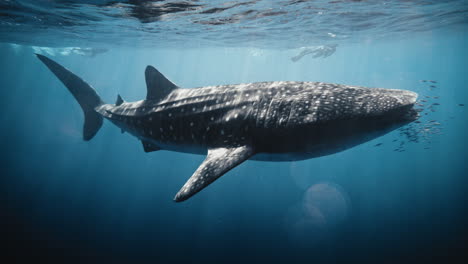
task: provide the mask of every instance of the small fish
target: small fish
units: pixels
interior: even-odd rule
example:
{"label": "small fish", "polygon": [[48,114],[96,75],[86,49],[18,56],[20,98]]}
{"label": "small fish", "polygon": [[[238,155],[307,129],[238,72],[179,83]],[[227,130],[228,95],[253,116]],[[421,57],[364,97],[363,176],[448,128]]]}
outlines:
{"label": "small fish", "polygon": [[460,106],[465,106],[465,104],[457,104]]}
{"label": "small fish", "polygon": [[432,88],[436,88],[438,86],[432,85],[429,86]]}
{"label": "small fish", "polygon": [[432,98],[436,99],[439,99],[439,96],[435,96]]}
{"label": "small fish", "polygon": [[441,105],[438,103],[434,103],[431,105]]}
{"label": "small fish", "polygon": [[426,96],[428,95],[424,96],[426,98],[430,98],[430,96]]}
{"label": "small fish", "polygon": [[428,80],[432,83],[437,83],[437,81],[433,80]]}
{"label": "small fish", "polygon": [[427,102],[427,100],[422,99],[421,102]]}
{"label": "small fish", "polygon": [[430,123],[432,123],[436,122],[436,120],[431,120]]}
{"label": "small fish", "polygon": [[377,147],[382,145],[382,143],[377,143],[379,144],[374,145],[374,147]]}
{"label": "small fish", "polygon": [[398,139],[395,139],[391,142],[395,142],[399,140]]}
{"label": "small fish", "polygon": [[427,82],[427,80],[421,80],[421,82]]}
{"label": "small fish", "polygon": [[418,120],[413,123],[420,123],[422,122]]}

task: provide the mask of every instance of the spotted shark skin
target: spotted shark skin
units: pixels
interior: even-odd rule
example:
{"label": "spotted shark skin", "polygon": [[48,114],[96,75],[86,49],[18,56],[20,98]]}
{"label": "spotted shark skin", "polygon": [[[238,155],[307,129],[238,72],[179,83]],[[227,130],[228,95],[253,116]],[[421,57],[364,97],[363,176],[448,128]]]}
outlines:
{"label": "spotted shark skin", "polygon": [[[294,82],[290,81],[268,82],[213,86],[189,89],[179,88],[150,65],[145,72],[148,92],[146,99],[138,102],[126,102],[119,96],[116,104],[104,104],[93,88],[69,71],[45,56],[37,55],[42,62],[51,69],[72,93],[81,105],[85,114],[84,140],[90,140],[100,127],[99,118],[105,118],[120,128],[141,140],[146,152],[164,150],[207,155],[205,160],[176,195],[174,200],[178,202],[186,200],[235,167],[248,159],[268,161],[290,161],[307,159],[336,153],[376,138],[417,119],[418,115],[413,106],[417,98],[417,93],[405,90],[372,88],[317,82]],[[87,96],[79,96],[81,90]],[[72,87],[81,84],[80,88]],[[86,101],[94,102],[87,105]]]}

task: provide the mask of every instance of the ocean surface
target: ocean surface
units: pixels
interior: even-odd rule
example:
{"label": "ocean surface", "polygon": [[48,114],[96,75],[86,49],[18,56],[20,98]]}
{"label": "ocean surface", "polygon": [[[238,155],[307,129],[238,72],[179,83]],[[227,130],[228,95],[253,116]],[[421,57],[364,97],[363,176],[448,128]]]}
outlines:
{"label": "ocean surface", "polygon": [[[1,142],[0,213],[1,263],[144,263],[466,263],[468,246],[468,84],[468,0],[391,1],[265,1],[82,1],[60,0],[14,1],[2,0],[0,4],[0,135]],[[105,102],[114,103],[119,93],[126,101],[142,100],[146,97],[145,66],[152,65],[179,86],[189,88],[213,85],[268,81],[313,81],[410,90],[419,93],[418,107],[422,112],[418,121],[379,138],[340,153],[299,162],[245,162],[187,201],[175,204],[173,197],[203,160],[203,156],[164,151],[146,153],[138,140],[107,122],[90,142],[82,141],[83,114],[79,106],[64,86],[33,54],[43,54],[62,64],[93,86]]]}

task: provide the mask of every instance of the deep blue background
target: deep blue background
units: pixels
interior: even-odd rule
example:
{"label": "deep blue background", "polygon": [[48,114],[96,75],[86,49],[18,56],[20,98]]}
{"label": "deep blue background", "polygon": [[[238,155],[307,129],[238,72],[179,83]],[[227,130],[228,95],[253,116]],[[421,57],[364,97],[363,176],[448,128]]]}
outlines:
{"label": "deep blue background", "polygon": [[[94,86],[105,102],[113,103],[118,93],[127,101],[142,100],[146,94],[144,68],[150,63],[181,87],[187,87],[273,80],[318,81],[413,90],[423,95],[440,96],[438,109],[429,117],[443,124],[443,135],[433,135],[430,144],[406,143],[404,152],[393,152],[401,136],[396,132],[335,155],[294,163],[245,162],[185,203],[172,202],[173,197],[205,157],[164,151],[145,154],[139,141],[107,122],[91,142],[81,141],[82,114],[78,104],[51,72],[34,57],[31,48],[0,44],[0,93],[1,183],[0,187],[1,237],[5,244],[3,256],[13,256],[19,260],[33,259],[64,263],[155,263],[294,262],[309,263],[338,262],[377,263],[454,262],[467,247],[467,131],[468,125],[467,108],[457,104],[468,104],[467,31],[445,31],[422,34],[412,39],[339,46],[337,53],[326,59],[304,58],[296,63],[290,61],[293,51],[226,48],[172,50],[114,49],[93,58],[74,55],[52,57]],[[306,210],[306,190],[317,182],[337,187],[338,196],[347,201],[344,210],[337,200],[326,200],[325,207],[331,207],[326,224],[316,225]],[[421,79],[438,80],[437,88],[431,91]]]}

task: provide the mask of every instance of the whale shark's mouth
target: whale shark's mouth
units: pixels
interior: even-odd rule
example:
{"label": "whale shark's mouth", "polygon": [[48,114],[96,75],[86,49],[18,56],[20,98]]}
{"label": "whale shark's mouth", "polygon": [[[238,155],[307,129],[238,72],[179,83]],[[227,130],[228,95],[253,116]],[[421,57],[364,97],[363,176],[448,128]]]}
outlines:
{"label": "whale shark's mouth", "polygon": [[382,118],[382,122],[384,120],[388,122],[401,124],[401,123],[405,124],[413,122],[420,118],[420,115],[417,109],[414,108],[414,104],[408,104],[393,109],[393,110],[387,112],[379,118]]}
{"label": "whale shark's mouth", "polygon": [[418,94],[414,92],[410,91],[406,91],[403,96],[404,100],[408,103],[403,107],[403,120],[410,122],[412,122],[416,120],[420,117],[419,113],[414,107],[418,97]]}
{"label": "whale shark's mouth", "polygon": [[402,116],[403,120],[410,122],[416,121],[420,116],[419,112],[415,109],[414,110],[413,105],[409,106],[406,106],[410,108],[405,111],[404,111]]}
{"label": "whale shark's mouth", "polygon": [[418,96],[418,94],[414,92],[405,90],[399,90],[397,96],[394,96],[399,100],[402,105],[394,110],[392,114],[393,115],[405,122],[412,122],[418,119],[420,116],[418,112],[414,107],[415,104]]}
{"label": "whale shark's mouth", "polygon": [[400,123],[410,123],[415,121],[420,118],[420,116],[419,112],[415,109],[413,104],[408,104],[410,105],[405,105],[395,109],[389,112],[385,115],[384,116],[385,119],[391,122]]}

